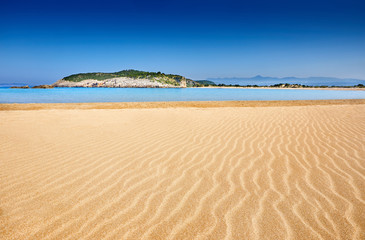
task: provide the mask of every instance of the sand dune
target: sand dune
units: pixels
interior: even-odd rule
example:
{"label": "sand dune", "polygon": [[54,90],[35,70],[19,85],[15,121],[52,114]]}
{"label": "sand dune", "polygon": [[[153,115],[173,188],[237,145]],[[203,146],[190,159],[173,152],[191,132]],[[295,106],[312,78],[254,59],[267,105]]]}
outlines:
{"label": "sand dune", "polygon": [[0,111],[0,239],[365,239],[365,104],[345,105],[257,107],[128,109]]}

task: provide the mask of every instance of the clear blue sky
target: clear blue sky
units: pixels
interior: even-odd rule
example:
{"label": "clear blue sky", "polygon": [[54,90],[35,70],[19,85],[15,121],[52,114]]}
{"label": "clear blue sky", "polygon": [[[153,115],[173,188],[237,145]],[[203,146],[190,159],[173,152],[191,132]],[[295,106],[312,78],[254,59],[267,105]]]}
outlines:
{"label": "clear blue sky", "polygon": [[287,76],[319,76],[344,77],[365,79],[365,0],[297,1],[269,1],[265,0],[251,1],[218,0],[204,1],[156,0],[152,1],[132,0],[121,1],[65,0],[32,1],[0,0],[0,83],[22,82],[36,84],[51,83],[63,77],[74,73],[103,71],[110,72],[126,69],[132,69],[180,74],[193,79],[204,79],[210,77],[245,77],[258,75],[282,77]]}

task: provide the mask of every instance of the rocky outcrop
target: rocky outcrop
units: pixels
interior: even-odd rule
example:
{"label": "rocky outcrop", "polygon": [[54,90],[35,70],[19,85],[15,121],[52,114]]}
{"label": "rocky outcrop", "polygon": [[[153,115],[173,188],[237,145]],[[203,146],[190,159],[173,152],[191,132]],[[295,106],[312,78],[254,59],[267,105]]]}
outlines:
{"label": "rocky outcrop", "polygon": [[170,84],[161,82],[156,79],[143,79],[139,78],[133,79],[135,78],[118,77],[120,78],[115,78],[102,80],[88,79],[77,82],[71,81],[67,81],[63,79],[57,81],[57,82],[51,85],[54,87],[89,87],[87,88],[94,87],[118,88],[175,88],[186,87],[186,82],[184,81],[185,84],[177,85]]}
{"label": "rocky outcrop", "polygon": [[29,86],[27,85],[25,86],[15,86],[9,87],[12,89],[29,89]]}
{"label": "rocky outcrop", "polygon": [[34,89],[47,89],[54,88],[54,86],[52,85],[40,85],[32,87]]}

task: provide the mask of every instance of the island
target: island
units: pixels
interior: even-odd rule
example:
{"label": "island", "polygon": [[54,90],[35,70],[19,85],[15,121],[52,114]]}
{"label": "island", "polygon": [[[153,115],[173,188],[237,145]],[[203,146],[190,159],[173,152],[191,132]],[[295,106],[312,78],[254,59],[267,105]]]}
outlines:
{"label": "island", "polygon": [[[80,73],[67,76],[50,85],[41,85],[30,87],[38,89],[47,89],[61,87],[101,88],[181,88],[192,87],[225,88],[281,88],[292,89],[300,88],[311,89],[358,89],[363,90],[365,87],[364,80],[352,79],[342,79],[321,77],[321,78],[312,77],[307,79],[303,78],[277,78],[257,76],[253,78],[244,78],[241,84],[238,82],[239,78],[226,79],[237,81],[233,85],[231,81],[222,81],[222,79],[208,80],[193,80],[177,74],[167,74],[159,72],[149,72],[130,69],[109,73],[100,72],[84,73]],[[321,85],[314,82],[307,84],[302,84],[308,79],[322,81]],[[11,88],[27,89],[31,88],[27,85],[23,86],[12,86]],[[343,85],[344,81],[348,81],[349,85]],[[262,79],[268,80],[263,84]],[[292,83],[285,83],[286,80]],[[256,84],[246,84],[251,82]],[[296,80],[301,83],[295,83]],[[323,84],[328,83],[327,86]],[[256,83],[254,82],[261,79]]]}
{"label": "island", "polygon": [[123,70],[118,72],[110,73],[97,72],[93,73],[84,73],[74,74],[63,78],[51,85],[54,87],[88,87],[86,88],[95,87],[118,88],[181,88],[198,86],[199,84],[192,80],[179,75],[171,74],[167,74],[159,72],[152,72],[140,71],[131,69],[129,70]]}

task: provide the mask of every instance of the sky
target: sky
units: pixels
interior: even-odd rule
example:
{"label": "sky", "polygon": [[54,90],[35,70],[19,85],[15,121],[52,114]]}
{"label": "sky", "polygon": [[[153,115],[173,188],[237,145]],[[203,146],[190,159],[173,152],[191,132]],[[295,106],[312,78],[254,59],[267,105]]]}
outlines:
{"label": "sky", "polygon": [[279,77],[294,76],[299,77],[322,76],[365,79],[365,0],[331,0],[281,1],[255,0],[247,1],[225,0],[201,0],[155,0],[151,1],[133,0],[118,1],[106,0],[101,1],[87,0],[62,0],[34,1],[0,0],[0,83],[48,84],[71,74],[86,72],[112,72],[128,69],[132,69],[179,74],[195,80],[218,77],[248,77],[258,75]]}

